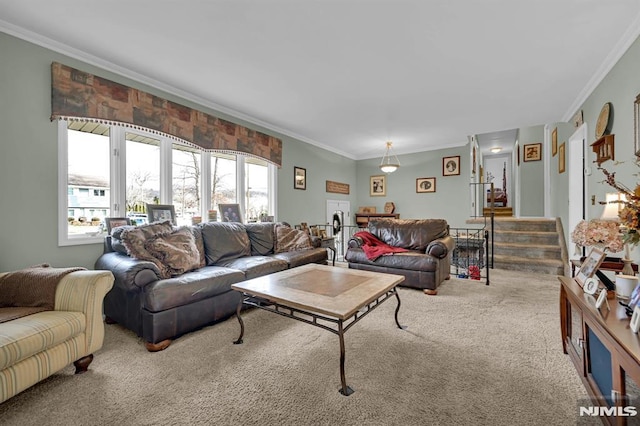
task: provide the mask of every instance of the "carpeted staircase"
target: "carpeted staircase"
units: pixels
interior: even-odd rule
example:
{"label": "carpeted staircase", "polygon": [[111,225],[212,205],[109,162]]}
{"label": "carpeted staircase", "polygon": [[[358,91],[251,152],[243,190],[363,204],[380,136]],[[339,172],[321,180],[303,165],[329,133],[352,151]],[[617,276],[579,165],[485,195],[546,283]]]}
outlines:
{"label": "carpeted staircase", "polygon": [[[555,275],[564,275],[567,262],[562,260],[567,258],[562,235],[561,224],[555,219],[495,217],[495,227],[493,236],[494,268],[510,270],[516,270]],[[484,219],[471,219],[467,223],[484,223]],[[490,235],[491,235],[490,222],[488,222]],[[492,251],[491,240],[489,250]]]}

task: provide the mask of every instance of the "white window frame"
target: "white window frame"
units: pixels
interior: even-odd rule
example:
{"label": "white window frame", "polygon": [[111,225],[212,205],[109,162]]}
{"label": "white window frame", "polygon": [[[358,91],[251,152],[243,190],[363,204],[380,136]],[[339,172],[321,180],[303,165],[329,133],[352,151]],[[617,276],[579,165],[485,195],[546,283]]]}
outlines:
{"label": "white window frame", "polygon": [[[160,204],[172,204],[172,150],[174,144],[179,144],[175,139],[138,129],[129,129],[123,126],[111,125],[109,134],[110,146],[110,212],[111,217],[120,217],[125,215],[126,197],[126,147],[125,132],[131,132],[151,137],[160,141]],[[58,246],[67,246],[103,243],[105,234],[91,235],[68,235],[68,121],[59,119],[58,124]],[[201,212],[203,218],[207,217],[208,208],[211,204],[210,183],[210,156],[202,154],[201,159]],[[236,202],[240,204],[241,211],[245,212],[245,155],[236,154]],[[269,214],[277,218],[277,166],[267,162],[269,177]]]}

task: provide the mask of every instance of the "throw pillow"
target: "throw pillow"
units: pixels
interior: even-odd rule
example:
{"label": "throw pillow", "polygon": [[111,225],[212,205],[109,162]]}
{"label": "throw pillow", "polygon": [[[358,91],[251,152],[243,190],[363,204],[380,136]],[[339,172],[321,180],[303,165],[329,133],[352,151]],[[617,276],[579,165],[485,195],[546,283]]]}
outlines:
{"label": "throw pillow", "polygon": [[279,224],[275,226],[275,253],[279,253],[291,251],[305,250],[313,248],[309,235],[304,231],[294,229],[290,227]]}
{"label": "throw pillow", "polygon": [[147,240],[152,237],[161,234],[171,233],[173,230],[170,220],[164,222],[154,223],[123,230],[120,236],[122,242],[127,250],[127,254],[132,257],[137,259],[149,261],[155,264],[162,273],[164,265],[146,249],[144,245]]}
{"label": "throw pillow", "polygon": [[157,259],[161,262],[164,267],[160,271],[169,276],[176,276],[200,267],[200,253],[197,247],[194,236],[187,226],[170,233],[157,235],[150,238],[144,244],[146,250]]}
{"label": "throw pillow", "polygon": [[234,222],[208,222],[200,225],[204,243],[207,265],[212,265],[237,258],[251,255],[250,241],[245,228],[243,224]]}

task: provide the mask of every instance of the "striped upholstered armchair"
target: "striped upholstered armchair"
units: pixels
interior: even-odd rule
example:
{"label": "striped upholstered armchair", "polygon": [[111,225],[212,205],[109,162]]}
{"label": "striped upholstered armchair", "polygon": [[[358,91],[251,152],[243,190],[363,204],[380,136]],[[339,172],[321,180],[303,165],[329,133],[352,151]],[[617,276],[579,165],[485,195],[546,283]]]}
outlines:
{"label": "striped upholstered armchair", "polygon": [[[53,310],[46,310],[5,321],[0,324],[0,403],[30,387],[73,363],[76,368],[76,374],[86,371],[93,358],[93,353],[101,348],[104,340],[103,307],[103,299],[113,285],[114,277],[110,271],[101,271],[79,270],[67,274],[56,284]],[[0,273],[0,278],[6,277],[9,273]]]}

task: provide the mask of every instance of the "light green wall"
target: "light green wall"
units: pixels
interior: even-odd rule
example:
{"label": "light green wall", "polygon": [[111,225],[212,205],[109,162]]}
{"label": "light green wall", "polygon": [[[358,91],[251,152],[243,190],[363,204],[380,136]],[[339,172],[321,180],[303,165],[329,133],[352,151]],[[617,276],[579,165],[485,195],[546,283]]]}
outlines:
{"label": "light green wall", "polygon": [[[610,171],[615,171],[618,179],[626,185],[632,187],[636,185],[638,178],[632,175],[638,172],[638,168],[634,165],[633,106],[635,98],[640,92],[640,39],[636,39],[630,47],[581,106],[583,113],[584,121],[587,125],[586,165],[591,170],[586,179],[587,219],[598,218],[602,213],[604,207],[596,202],[605,200],[605,193],[616,191],[604,182],[604,176],[594,163],[595,155],[589,145],[595,141],[595,125],[601,109],[605,102],[612,102],[614,113],[611,133],[615,135],[615,160],[625,162],[621,164],[610,161],[605,162],[601,165]],[[569,250],[572,250],[570,235],[572,229],[568,229],[568,171],[561,174],[557,173],[558,155],[552,158],[551,178],[552,196],[555,202],[551,214],[560,217],[565,227],[564,231]],[[558,144],[565,143],[576,130],[571,123],[556,123],[558,127]],[[633,260],[640,260],[640,252],[637,248],[632,255]],[[595,206],[591,204],[591,198],[594,194],[596,198]]]}
{"label": "light green wall", "polygon": [[[64,247],[57,246],[57,125],[50,121],[50,63],[57,61],[248,126],[283,139],[283,165],[278,174],[278,218],[293,223],[324,223],[327,199],[351,201],[352,213],[360,206],[375,206],[382,212],[385,201],[393,201],[402,218],[443,217],[453,226],[463,227],[469,215],[469,151],[467,146],[400,156],[402,167],[387,178],[387,197],[369,197],[369,176],[380,174],[377,159],[354,161],[330,152],[225,115],[93,66],[7,35],[0,32],[0,144],[4,151],[0,159],[0,198],[2,202],[0,229],[0,272],[44,262],[57,266],[77,265],[91,268],[102,251],[101,244]],[[630,48],[582,106],[591,144],[597,117],[604,102],[612,102],[614,111],[613,133],[616,139],[616,160],[627,162],[614,166],[611,161],[603,164],[628,186],[635,186],[637,169],[633,164],[633,102],[640,89],[640,41],[636,40]],[[524,201],[522,215],[542,215],[542,183],[542,171],[529,174],[537,166],[542,167],[542,162],[521,163],[521,185],[526,183]],[[556,156],[551,159],[551,215],[560,217],[566,226],[568,219],[567,199],[568,189],[568,173],[558,174]],[[589,200],[592,193],[600,201],[611,189],[602,183],[603,174],[594,168],[587,180]],[[442,177],[442,156],[461,155],[461,176]],[[415,179],[420,177],[436,177],[436,194],[415,194]],[[307,168],[307,191],[293,190],[293,166]],[[325,193],[326,179],[350,184],[350,195]],[[557,123],[559,144],[567,140],[574,130],[569,123]],[[599,217],[603,207],[597,204],[588,208],[588,217]],[[594,159],[594,154],[588,151],[588,163]],[[528,143],[521,134],[520,144]],[[534,141],[543,141],[541,133]],[[640,258],[636,251],[634,259]]]}
{"label": "light green wall", "polygon": [[[96,259],[102,252],[102,244],[57,247],[57,123],[49,121],[51,96],[50,65],[55,61],[110,79],[247,126],[283,139],[283,166],[278,172],[278,219],[292,222],[325,223],[326,198],[355,200],[355,161],[231,117],[104,70],[0,32],[0,143],[3,151],[0,157],[0,198],[2,202],[0,229],[0,272],[45,262],[55,266],[83,266],[92,269]],[[307,191],[293,190],[293,165],[307,168]],[[326,179],[349,184],[351,188],[350,196],[325,193]]]}
{"label": "light green wall", "polygon": [[[387,176],[387,190],[386,197],[369,197],[369,188],[370,176],[383,174],[379,168],[380,158],[357,161],[357,183],[358,189],[357,206],[351,210],[356,212],[358,206],[375,206],[378,212],[383,212],[385,203],[391,201],[396,205],[395,213],[400,213],[400,218],[445,218],[452,227],[466,227],[465,221],[469,218],[471,212],[469,194],[470,170],[469,146],[462,146],[457,148],[429,151],[407,155],[398,155],[402,167]],[[461,156],[460,166],[461,174],[457,176],[442,176],[442,159],[447,156]],[[416,193],[416,178],[436,177],[436,193]],[[381,157],[383,152],[383,147],[381,147]]]}
{"label": "light green wall", "polygon": [[[305,222],[309,224],[324,224],[326,220],[326,200],[332,200],[349,201],[352,209],[356,199],[356,162],[352,160],[312,145],[288,138],[283,138],[283,165],[279,172],[278,185],[278,219],[294,224]],[[307,183],[306,191],[293,189],[294,167],[301,167],[306,169]],[[350,194],[348,195],[326,192],[326,180],[350,184]]]}
{"label": "light green wall", "polygon": [[544,143],[544,126],[532,126],[530,127],[520,128],[518,139],[520,147],[520,162],[519,169],[520,183],[519,187],[520,193],[520,209],[519,213],[520,217],[540,217],[544,216],[544,177],[543,172],[544,168],[543,161],[524,161],[525,155],[525,144]]}

